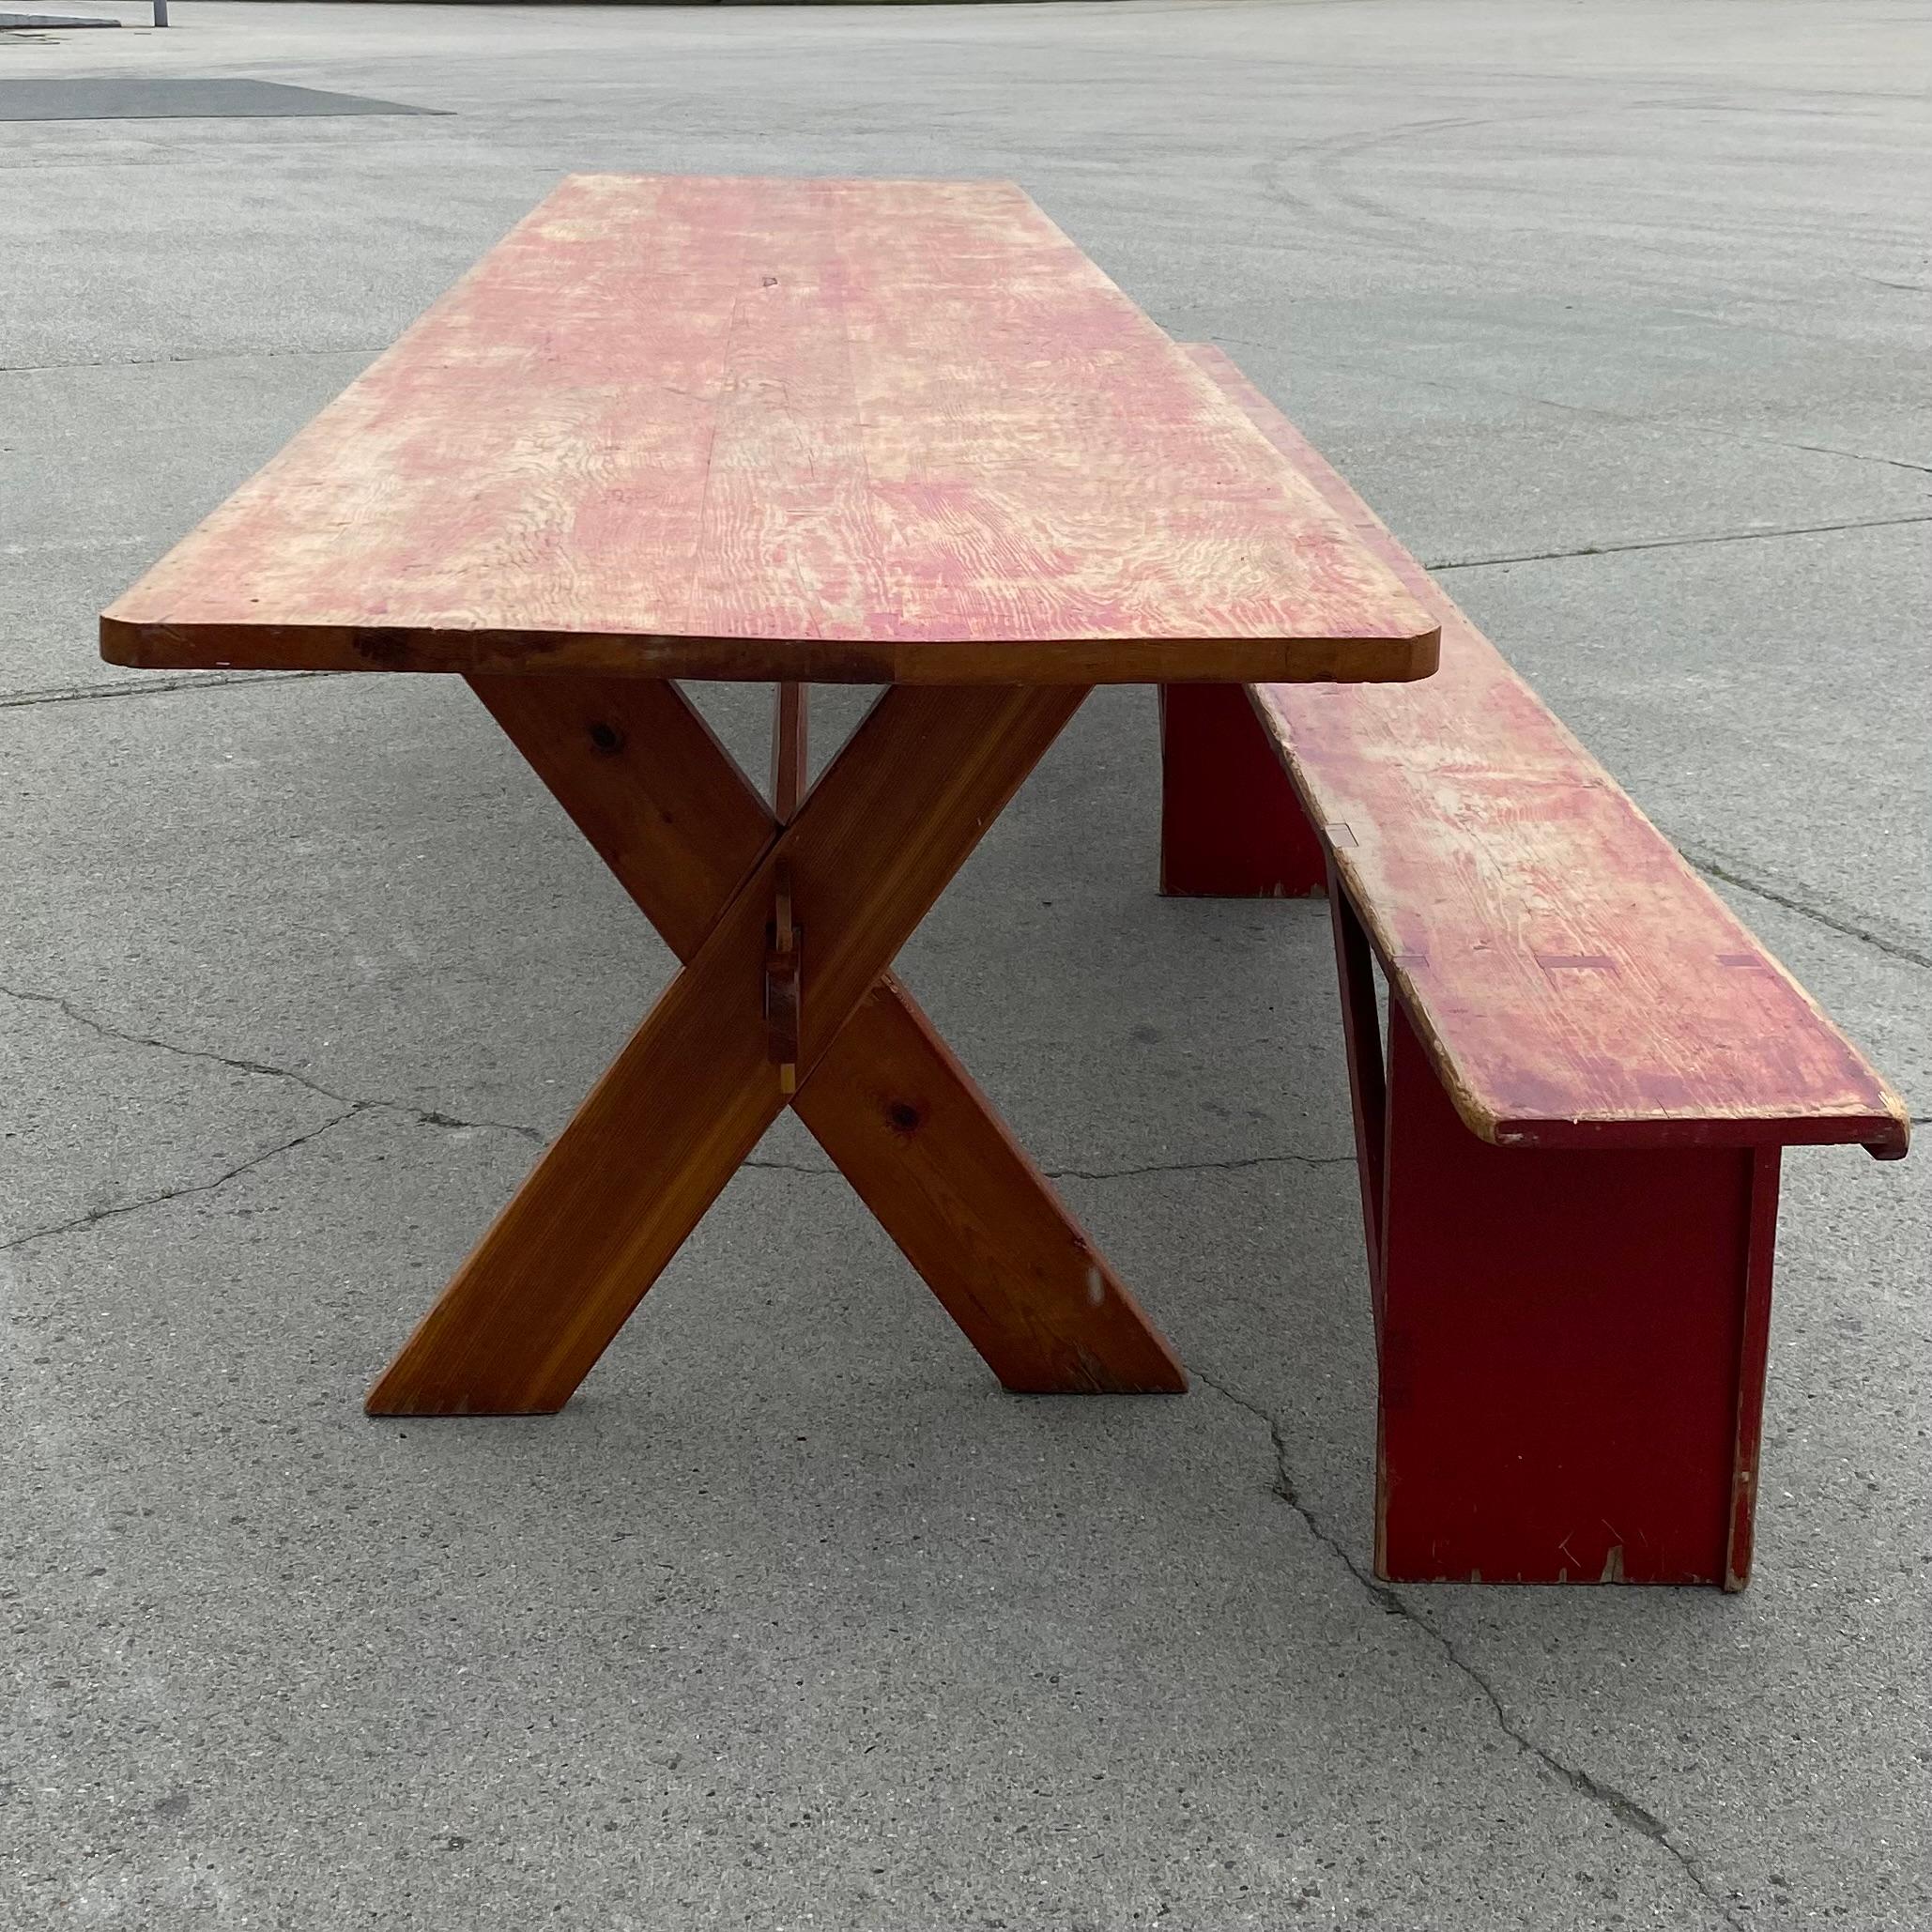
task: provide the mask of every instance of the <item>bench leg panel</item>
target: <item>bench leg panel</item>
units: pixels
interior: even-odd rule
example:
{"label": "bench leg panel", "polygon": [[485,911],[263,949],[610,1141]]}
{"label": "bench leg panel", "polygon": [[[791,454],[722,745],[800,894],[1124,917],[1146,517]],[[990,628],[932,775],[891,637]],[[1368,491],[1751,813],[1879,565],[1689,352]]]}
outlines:
{"label": "bench leg panel", "polygon": [[1188,684],[1161,686],[1162,808],[1160,890],[1164,895],[1237,897],[1292,897],[1317,896],[1325,889],[1326,862],[1323,849],[1242,685]]}
{"label": "bench leg panel", "polygon": [[1734,1148],[1558,1150],[1501,1149],[1480,1141],[1457,1116],[1399,1002],[1392,1009],[1382,1192],[1376,1572],[1390,1580],[1695,1583],[1740,1588],[1748,1573],[1776,1200],[1776,1153]]}

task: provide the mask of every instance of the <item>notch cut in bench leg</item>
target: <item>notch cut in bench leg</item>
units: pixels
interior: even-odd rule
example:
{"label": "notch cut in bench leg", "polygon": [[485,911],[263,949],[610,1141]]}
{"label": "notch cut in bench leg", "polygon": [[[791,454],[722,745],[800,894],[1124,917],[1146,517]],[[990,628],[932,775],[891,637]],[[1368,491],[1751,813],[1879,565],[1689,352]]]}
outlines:
{"label": "notch cut in bench leg", "polygon": [[1364,1164],[1364,1208],[1374,1217],[1380,1377],[1375,1558],[1377,1574],[1393,1581],[1632,1582],[1742,1587],[1749,1576],[1777,1195],[1778,1149],[1716,1148],[1544,1150],[1494,1147],[1460,1120],[1400,1002],[1393,1004],[1380,1158]]}
{"label": "notch cut in bench leg", "polygon": [[1326,857],[1273,744],[1254,713],[1246,687],[1238,684],[1164,685],[1159,692],[1162,764],[1161,892],[1166,895],[1237,897],[1295,897],[1318,896],[1326,887]]}

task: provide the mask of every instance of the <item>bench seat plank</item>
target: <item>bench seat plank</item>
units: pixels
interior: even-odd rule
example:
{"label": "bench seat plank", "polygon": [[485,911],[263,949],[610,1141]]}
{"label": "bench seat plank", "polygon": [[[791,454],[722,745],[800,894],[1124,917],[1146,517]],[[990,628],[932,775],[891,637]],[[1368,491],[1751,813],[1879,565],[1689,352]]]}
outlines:
{"label": "bench seat plank", "polygon": [[1863,1142],[1881,1158],[1904,1154],[1910,1127],[1898,1096],[1339,477],[1223,354],[1202,345],[1189,351],[1443,623],[1438,674],[1418,687],[1265,686],[1250,695],[1460,1116],[1484,1142],[1538,1146]]}
{"label": "bench seat plank", "polygon": [[1398,580],[1181,351],[1012,184],[577,176],[566,181],[258,475],[112,606],[101,621],[103,655],[137,667],[584,672],[761,680],[1014,683],[1424,677],[1434,666],[1435,626]]}

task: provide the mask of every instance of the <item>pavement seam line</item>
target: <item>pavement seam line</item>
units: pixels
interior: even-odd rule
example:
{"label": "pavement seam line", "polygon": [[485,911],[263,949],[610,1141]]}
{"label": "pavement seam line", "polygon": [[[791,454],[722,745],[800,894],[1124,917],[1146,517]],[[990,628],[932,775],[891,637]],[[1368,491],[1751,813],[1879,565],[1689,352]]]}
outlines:
{"label": "pavement seam line", "polygon": [[382,1097],[361,1097],[346,1095],[293,1069],[195,1048],[113,1027],[78,1007],[62,996],[0,985],[0,995],[18,1002],[53,1007],[75,1023],[103,1038],[124,1044],[146,1047],[183,1058],[198,1060],[253,1076],[286,1081],[353,1112],[381,1111],[398,1113],[422,1124],[448,1129],[490,1129],[514,1134],[543,1147],[549,1138],[531,1126],[498,1120],[460,1118],[437,1109],[422,1108]]}
{"label": "pavement seam line", "polygon": [[1660,1847],[1673,1860],[1700,1896],[1736,1932],[1748,1932],[1743,1922],[1714,1888],[1696,1855],[1672,1840],[1669,1826],[1628,1794],[1559,1758],[1553,1750],[1538,1741],[1513,1717],[1488,1676],[1462,1653],[1451,1638],[1419,1614],[1394,1587],[1369,1573],[1300,1495],[1295,1481],[1285,1433],[1274,1415],[1190,1361],[1189,1375],[1266,1427],[1274,1453],[1275,1474],[1270,1491],[1295,1512],[1316,1541],[1328,1550],[1383,1613],[1413,1626],[1438,1648],[1450,1666],[1479,1690],[1503,1735],[1577,1794],[1606,1810],[1619,1825]]}

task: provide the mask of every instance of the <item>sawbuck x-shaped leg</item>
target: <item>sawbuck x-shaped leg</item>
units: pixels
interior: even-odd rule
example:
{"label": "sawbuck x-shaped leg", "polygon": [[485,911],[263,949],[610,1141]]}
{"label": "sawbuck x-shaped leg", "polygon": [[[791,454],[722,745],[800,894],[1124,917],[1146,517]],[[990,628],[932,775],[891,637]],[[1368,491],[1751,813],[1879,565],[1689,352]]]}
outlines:
{"label": "sawbuck x-shaped leg", "polygon": [[[1179,1391],[1187,1383],[1177,1361],[896,978],[888,964],[1084,697],[1082,688],[891,687],[787,823],[778,821],[680,692],[669,682],[573,677],[473,677],[470,684],[684,964],[678,975],[368,1397],[374,1415],[544,1413],[560,1410],[785,1104],[798,1112],[1006,1388],[1026,1392]],[[796,918],[803,975],[792,1095],[773,1054],[765,1007],[774,908],[782,884]]]}

